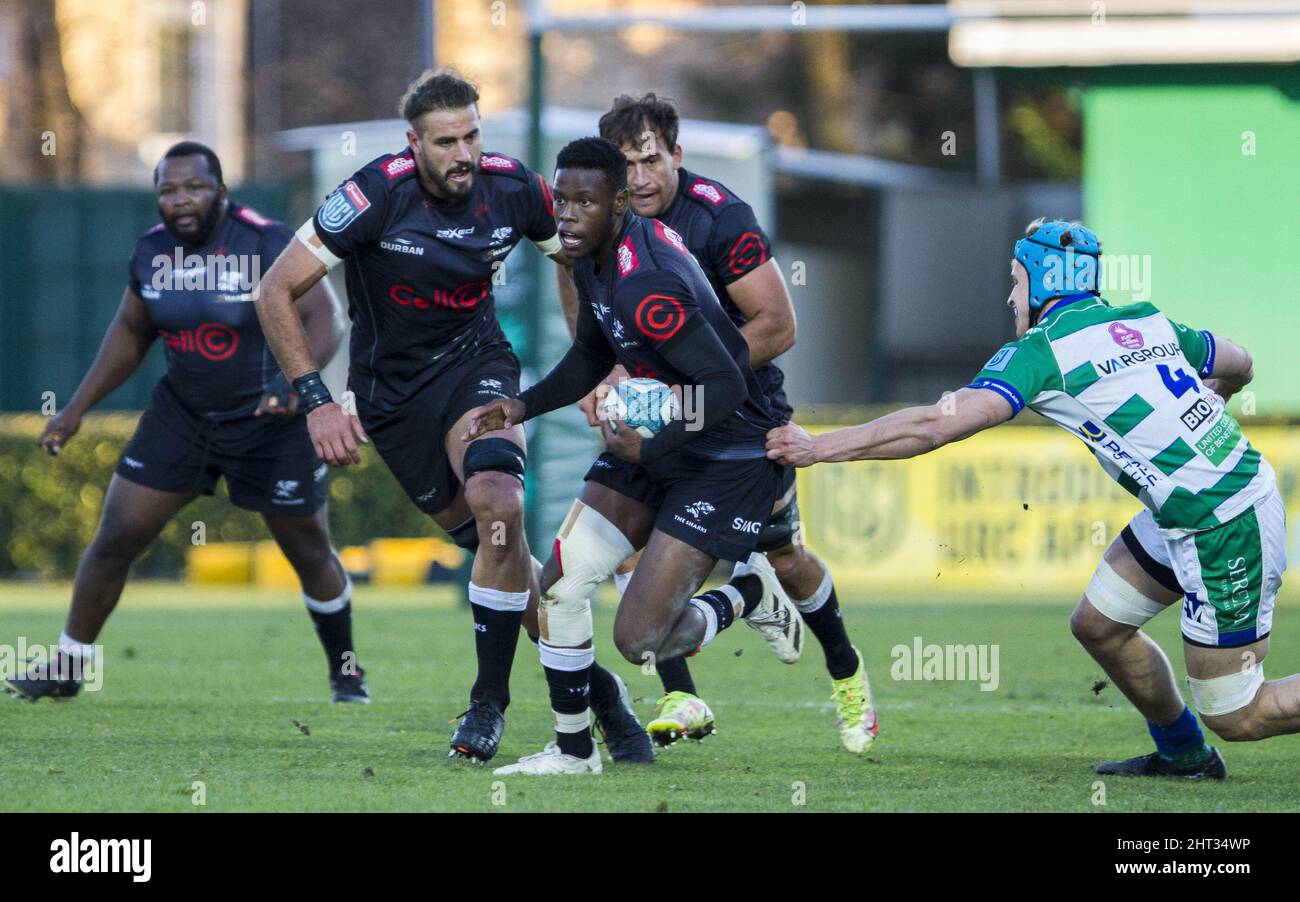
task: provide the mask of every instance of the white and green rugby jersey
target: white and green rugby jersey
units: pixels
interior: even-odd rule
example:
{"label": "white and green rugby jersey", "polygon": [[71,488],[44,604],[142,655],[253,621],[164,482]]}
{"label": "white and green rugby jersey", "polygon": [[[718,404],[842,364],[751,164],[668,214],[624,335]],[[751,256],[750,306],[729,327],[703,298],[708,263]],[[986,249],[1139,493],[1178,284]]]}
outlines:
{"label": "white and green rugby jersey", "polygon": [[969,385],[997,391],[1019,412],[1026,405],[1082,438],[1111,477],[1150,508],[1161,528],[1189,532],[1207,529],[1231,519],[1265,498],[1275,485],[1273,469],[1250,444],[1220,398],[1200,381],[1214,372],[1215,344],[1213,335],[1172,322],[1148,302],[1113,308],[1098,297],[1082,296],[1055,307],[1020,339],[1002,346]]}

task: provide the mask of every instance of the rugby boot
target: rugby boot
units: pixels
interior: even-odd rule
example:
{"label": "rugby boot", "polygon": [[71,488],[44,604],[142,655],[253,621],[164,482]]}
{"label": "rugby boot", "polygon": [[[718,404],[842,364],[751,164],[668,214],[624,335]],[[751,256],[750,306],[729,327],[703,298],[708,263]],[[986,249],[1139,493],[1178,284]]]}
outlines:
{"label": "rugby boot", "polygon": [[856,754],[865,754],[877,737],[879,728],[878,720],[864,663],[860,651],[853,647],[858,659],[858,667],[855,673],[849,677],[832,681],[833,689],[832,696],[837,708],[837,725],[843,746],[849,751]]}
{"label": "rugby boot", "polygon": [[606,700],[591,696],[591,710],[598,730],[613,761],[617,763],[654,763],[654,751],[649,735],[641,725],[630,705],[629,695],[625,682],[616,674],[611,673],[618,690],[614,699]]}
{"label": "rugby boot", "polygon": [[698,741],[716,733],[713,714],[705,702],[697,696],[682,691],[669,692],[658,702],[659,715],[647,725],[646,730],[654,743],[660,746],[668,746],[683,738],[688,738]]}
{"label": "rugby boot", "polygon": [[602,774],[603,768],[599,751],[593,747],[592,755],[585,759],[570,755],[561,752],[556,742],[552,741],[541,752],[521,758],[516,764],[504,766],[494,770],[495,775],[553,775]]}
{"label": "rugby boot", "polygon": [[450,741],[450,749],[448,757],[465,759],[475,764],[483,764],[495,755],[504,730],[504,714],[490,702],[471,700],[466,711],[460,715],[461,720]]}
{"label": "rugby boot", "polygon": [[792,664],[798,661],[802,653],[805,636],[804,624],[796,608],[780,585],[772,565],[762,553],[752,553],[747,561],[737,562],[733,572],[733,578],[749,575],[757,575],[763,584],[763,598],[745,619],[747,624],[761,633],[772,653],[784,663]]}
{"label": "rugby boot", "polygon": [[1190,780],[1201,780],[1205,779],[1222,780],[1227,776],[1226,764],[1217,747],[1210,747],[1210,756],[1204,763],[1188,768],[1180,768],[1161,756],[1156,752],[1123,760],[1102,763],[1094,768],[1096,773],[1104,775],[1172,777]]}
{"label": "rugby boot", "polygon": [[364,677],[366,672],[359,666],[355,666],[354,673],[335,672],[331,674],[330,679],[332,702],[337,703],[371,704],[371,697]]}

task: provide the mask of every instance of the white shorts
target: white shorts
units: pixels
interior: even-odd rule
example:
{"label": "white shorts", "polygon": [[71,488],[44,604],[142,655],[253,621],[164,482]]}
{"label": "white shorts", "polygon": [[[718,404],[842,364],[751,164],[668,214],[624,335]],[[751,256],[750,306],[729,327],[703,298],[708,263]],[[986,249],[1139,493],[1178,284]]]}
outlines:
{"label": "white shorts", "polygon": [[1262,639],[1270,633],[1276,599],[1287,564],[1286,515],[1280,494],[1275,487],[1267,498],[1230,521],[1207,531],[1171,538],[1159,529],[1150,510],[1144,509],[1126,527],[1140,547],[1140,552],[1125,539],[1140,564],[1154,580],[1184,595],[1181,623],[1183,636],[1188,642],[1207,647],[1237,647]]}

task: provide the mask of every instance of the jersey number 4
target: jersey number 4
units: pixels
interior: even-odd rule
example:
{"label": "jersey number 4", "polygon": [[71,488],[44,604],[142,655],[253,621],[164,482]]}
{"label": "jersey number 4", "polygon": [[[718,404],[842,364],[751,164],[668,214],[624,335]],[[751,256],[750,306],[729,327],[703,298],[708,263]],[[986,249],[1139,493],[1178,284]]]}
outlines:
{"label": "jersey number 4", "polygon": [[1166,388],[1172,393],[1175,398],[1180,398],[1189,390],[1195,390],[1199,395],[1199,388],[1194,377],[1186,372],[1180,367],[1171,373],[1169,366],[1162,363],[1157,365],[1157,369]]}

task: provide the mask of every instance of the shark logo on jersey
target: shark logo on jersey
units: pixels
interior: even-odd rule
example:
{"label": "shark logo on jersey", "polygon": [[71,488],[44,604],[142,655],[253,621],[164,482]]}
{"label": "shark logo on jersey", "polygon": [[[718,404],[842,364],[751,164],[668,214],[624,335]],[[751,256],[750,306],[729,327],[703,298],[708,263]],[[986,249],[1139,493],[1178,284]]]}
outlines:
{"label": "shark logo on jersey", "polygon": [[1003,372],[1014,356],[1018,352],[1018,347],[1004,347],[997,352],[984,366],[982,370],[996,372]]}
{"label": "shark logo on jersey", "polygon": [[489,389],[498,390],[502,388],[502,382],[495,379],[484,379],[479,382],[480,387]]}
{"label": "shark logo on jersey", "polygon": [[503,242],[509,240],[513,234],[513,228],[509,226],[495,228],[491,236],[492,242]]}
{"label": "shark logo on jersey", "polygon": [[623,340],[625,333],[625,328],[623,324],[620,320],[616,319],[612,321],[610,328],[612,336],[619,341]]}
{"label": "shark logo on jersey", "polygon": [[612,312],[612,308],[610,306],[592,301],[591,304],[593,311],[598,321],[604,323],[604,317],[608,315]]}
{"label": "shark logo on jersey", "polygon": [[323,463],[313,471],[313,480],[317,482],[323,481],[327,477],[329,466]]}
{"label": "shark logo on jersey", "polygon": [[272,501],[279,504],[298,504],[305,503],[305,499],[295,497],[299,490],[300,484],[299,480],[279,480],[274,485]]}

